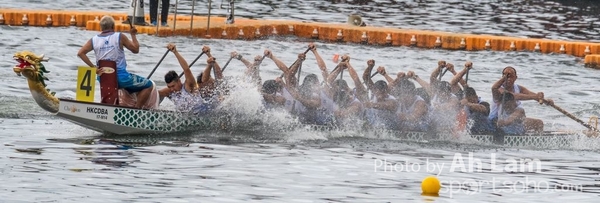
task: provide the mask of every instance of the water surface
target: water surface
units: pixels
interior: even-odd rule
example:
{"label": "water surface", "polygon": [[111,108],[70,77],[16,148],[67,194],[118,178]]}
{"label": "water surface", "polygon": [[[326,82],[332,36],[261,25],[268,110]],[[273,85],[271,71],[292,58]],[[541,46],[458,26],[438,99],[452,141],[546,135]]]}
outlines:
{"label": "water surface", "polygon": [[[492,202],[597,202],[600,165],[597,160],[599,144],[596,139],[580,140],[569,149],[559,150],[518,148],[482,145],[463,138],[458,142],[406,142],[381,134],[358,134],[354,132],[328,132],[301,131],[290,132],[192,133],[164,136],[107,136],[75,125],[41,110],[32,100],[25,79],[14,74],[12,56],[16,51],[27,50],[52,58],[44,64],[49,71],[46,85],[60,97],[74,97],[77,66],[85,65],[76,56],[79,47],[95,33],[75,28],[45,28],[0,26],[0,149],[0,200],[11,202],[303,202]],[[572,31],[547,30],[543,25],[554,17],[564,24],[583,25],[596,19],[597,6],[586,1],[554,3],[545,1],[371,1],[242,1],[237,12],[245,17],[343,22],[347,13],[359,11],[370,24],[406,28],[537,37],[543,35],[550,39],[597,40],[597,29]],[[468,60],[475,64],[468,81],[485,101],[491,100],[489,89],[505,66],[517,67],[519,76],[518,83],[534,91],[542,91],[558,105],[584,120],[600,113],[598,90],[594,85],[599,79],[597,70],[584,68],[580,58],[563,55],[548,55],[525,52],[476,52],[431,50],[403,47],[382,47],[316,43],[330,70],[335,66],[330,58],[336,53],[348,53],[355,68],[364,70],[367,60],[372,59],[392,73],[413,70],[420,76],[427,76],[440,59],[451,62],[460,68]],[[270,48],[284,63],[291,64],[307,45],[307,40],[291,38],[275,38],[259,41],[230,41],[170,37],[162,38],[140,35],[141,50],[138,55],[128,54],[129,71],[146,76],[150,73],[164,52],[167,42],[176,43],[183,56],[190,61],[197,56],[203,45],[209,45],[218,62],[224,64],[230,51],[238,51],[248,59]],[[121,12],[128,10],[125,1],[107,2],[71,1],[11,1],[3,7],[41,9],[97,10],[108,9]],[[527,116],[544,119],[546,130],[583,130],[582,126],[552,108],[524,101]],[[234,93],[236,104],[231,106],[247,119],[260,119],[253,115],[259,97],[255,91]],[[428,175],[437,175],[444,186],[439,197],[420,196],[420,181]],[[159,86],[166,86],[160,77],[170,70],[180,70],[174,55],[168,55],[152,77]],[[272,62],[267,59],[260,68],[263,79],[272,79],[281,73]],[[224,75],[234,77],[243,74],[244,68],[240,62],[233,60]],[[309,54],[303,66],[303,74],[319,73],[313,56]],[[469,153],[482,162],[482,170],[469,171]],[[192,69],[196,75],[207,65],[203,56]],[[191,11],[191,1],[180,1],[180,13]],[[283,115],[272,115],[273,123],[289,121]],[[458,154],[463,158],[467,172],[460,172]],[[172,109],[172,103],[166,100],[161,108]],[[214,10],[218,14],[224,14],[224,10]]]}

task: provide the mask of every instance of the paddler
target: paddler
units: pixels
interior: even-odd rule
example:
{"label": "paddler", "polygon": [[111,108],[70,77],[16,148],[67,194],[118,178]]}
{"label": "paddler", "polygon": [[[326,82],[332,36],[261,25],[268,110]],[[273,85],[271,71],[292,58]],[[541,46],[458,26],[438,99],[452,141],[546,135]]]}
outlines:
{"label": "paddler", "polygon": [[526,115],[524,109],[516,102],[518,102],[515,98],[512,93],[506,91],[500,96],[504,97],[500,106],[501,110],[498,115],[497,124],[498,128],[505,134],[510,135],[522,135],[527,131],[525,126],[526,122]]}
{"label": "paddler", "polygon": [[159,91],[160,98],[167,97],[173,102],[177,110],[184,112],[190,112],[196,104],[201,101],[200,95],[195,78],[187,62],[181,55],[176,48],[175,44],[170,43],[166,46],[168,50],[174,53],[184,73],[185,81],[186,82],[182,82],[177,72],[172,70],[165,74],[164,79],[167,87],[160,90]]}
{"label": "paddler", "polygon": [[[550,106],[554,102],[550,99],[545,100],[543,91],[536,93],[531,91],[527,88],[521,85],[516,84],[517,77],[517,73],[516,69],[510,66],[508,66],[502,70],[502,77],[492,85],[492,90],[493,102],[491,106],[491,110],[488,118],[494,123],[500,113],[499,112],[499,106],[503,99],[502,97],[502,93],[507,91],[512,93],[518,105],[521,104],[520,100],[525,100],[546,101]],[[543,132],[544,124],[541,119],[531,118],[526,118],[525,123],[525,130],[532,130],[539,133]]]}

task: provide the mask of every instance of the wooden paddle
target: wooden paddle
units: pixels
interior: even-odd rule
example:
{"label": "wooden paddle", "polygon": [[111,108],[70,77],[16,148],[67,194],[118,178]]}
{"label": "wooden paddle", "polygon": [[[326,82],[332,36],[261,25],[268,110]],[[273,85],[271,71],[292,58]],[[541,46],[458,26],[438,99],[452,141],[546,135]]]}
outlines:
{"label": "wooden paddle", "polygon": [[226,69],[229,64],[234,57],[230,57],[222,69],[222,72]]}
{"label": "wooden paddle", "polygon": [[[298,67],[297,83],[298,85],[300,81],[301,73],[302,65],[300,65],[299,69]],[[294,66],[297,62],[299,62],[300,59],[298,59],[290,66],[289,66],[290,68]],[[310,51],[311,48],[309,46],[309,49],[308,47],[304,53],[305,56],[309,50]]]}
{"label": "wooden paddle", "polygon": [[259,63],[254,64],[255,68],[257,66],[260,66],[264,60],[265,57],[266,59],[267,55],[263,55],[260,61],[257,62]]}
{"label": "wooden paddle", "polygon": [[[299,67],[298,72],[298,77],[297,79],[299,84],[300,77],[302,75],[300,74],[301,70],[301,67]],[[287,67],[289,68],[293,67],[296,63],[298,63],[300,59],[298,59],[293,62],[295,63],[291,63],[293,64]],[[310,52],[310,47],[304,52],[302,52],[306,55],[309,50]],[[283,78],[284,77],[284,73],[283,73],[279,76]],[[264,58],[265,57],[267,56],[263,56],[263,60]]]}
{"label": "wooden paddle", "polygon": [[468,81],[470,69],[468,69],[466,73],[465,84],[468,84]]}
{"label": "wooden paddle", "polygon": [[138,0],[133,0],[132,2],[132,6],[134,9],[132,16],[132,17],[129,22],[130,26],[130,28],[132,28],[132,24],[134,24],[136,19],[137,6]]}
{"label": "wooden paddle", "polygon": [[159,66],[162,62],[166,56],[170,51],[171,50],[167,50],[164,54],[160,60],[149,75],[148,74],[147,79],[151,79],[150,78],[153,74],[155,71]]}
{"label": "wooden paddle", "polygon": [[566,116],[581,124],[585,127],[591,130],[596,132],[600,132],[598,129],[590,125],[579,119],[574,115],[561,108],[554,104],[555,103],[550,104],[548,100],[544,99],[543,99],[539,101],[541,105],[543,103],[552,107],[562,113]]}
{"label": "wooden paddle", "polygon": [[448,70],[444,65],[445,70],[440,74],[438,80],[440,80],[441,81],[443,77],[446,73]]}
{"label": "wooden paddle", "polygon": [[[205,52],[201,52],[188,67],[191,68],[201,56],[205,54]],[[183,71],[180,75],[179,73],[179,78],[181,78],[184,74],[184,73]]]}
{"label": "wooden paddle", "polygon": [[[458,131],[463,131],[465,130],[467,126],[467,122],[468,118],[466,109],[462,107],[457,116],[457,120],[459,121],[458,127]],[[467,69],[466,74],[465,82],[465,86],[468,87],[468,78],[470,70],[471,69]],[[464,100],[465,96],[465,92],[466,91],[462,90],[463,98]],[[465,68],[467,68],[466,66]]]}

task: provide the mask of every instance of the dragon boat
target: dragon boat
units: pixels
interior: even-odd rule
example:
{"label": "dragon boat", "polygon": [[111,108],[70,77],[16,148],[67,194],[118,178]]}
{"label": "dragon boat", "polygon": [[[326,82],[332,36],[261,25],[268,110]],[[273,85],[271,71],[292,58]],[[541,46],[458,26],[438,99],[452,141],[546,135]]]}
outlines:
{"label": "dragon boat", "polygon": [[[154,109],[140,109],[117,105],[112,102],[97,102],[81,101],[68,98],[57,98],[53,92],[46,88],[45,80],[49,80],[44,74],[49,72],[41,62],[49,60],[42,55],[37,55],[29,51],[22,51],[14,54],[13,58],[19,63],[12,70],[19,76],[24,76],[27,80],[29,89],[34,100],[41,108],[57,116],[65,119],[80,126],[106,134],[126,135],[147,134],[159,134],[189,131],[195,131],[201,129],[207,129],[213,126],[213,120],[209,117],[199,117],[194,115],[173,111]],[[118,97],[123,98],[124,94],[120,91]],[[93,77],[90,75],[86,75],[89,81]],[[153,93],[153,96],[157,97],[157,93]]]}
{"label": "dragon boat", "polygon": [[[130,135],[169,134],[193,131],[208,130],[222,130],[227,128],[218,115],[199,116],[175,111],[152,109],[140,109],[117,105],[113,101],[106,102],[104,96],[101,102],[80,101],[68,98],[57,98],[53,92],[46,88],[45,80],[49,80],[44,74],[49,73],[41,62],[49,61],[43,55],[37,55],[28,51],[22,51],[14,54],[13,58],[20,64],[12,68],[16,74],[26,78],[32,96],[36,103],[43,109],[82,127],[106,134],[123,135]],[[545,132],[541,134],[509,135],[469,135],[469,139],[485,144],[494,144],[512,147],[559,148],[569,148],[575,142],[583,137],[580,132]],[[422,132],[379,131],[374,130],[357,129],[357,133],[378,133],[390,135],[395,138],[403,140],[423,142],[436,141],[448,141],[455,140],[458,136],[440,133]],[[318,126],[298,124],[293,124],[284,128],[276,129],[285,131],[306,129],[316,131],[331,131],[340,130],[330,126]],[[253,128],[242,129],[268,132],[275,132],[266,126],[256,123]],[[119,97],[124,95],[119,91]]]}

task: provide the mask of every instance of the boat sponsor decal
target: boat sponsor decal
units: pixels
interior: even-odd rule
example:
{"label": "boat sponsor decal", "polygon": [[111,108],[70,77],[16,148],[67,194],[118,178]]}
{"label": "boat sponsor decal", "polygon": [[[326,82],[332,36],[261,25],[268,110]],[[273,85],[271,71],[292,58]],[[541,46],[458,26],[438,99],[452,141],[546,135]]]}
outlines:
{"label": "boat sponsor decal", "polygon": [[81,109],[77,108],[76,106],[72,105],[71,106],[65,105],[64,107],[63,105],[63,110],[66,111],[73,113],[77,112],[81,112]]}
{"label": "boat sponsor decal", "polygon": [[100,74],[110,74],[115,72],[115,69],[111,67],[100,67]]}
{"label": "boat sponsor decal", "polygon": [[64,100],[60,102],[60,108],[59,113],[61,113],[76,117],[83,119],[93,120],[101,122],[110,123],[114,123],[114,118],[113,120],[114,115],[115,107],[105,106],[87,103],[83,103],[64,101]]}

